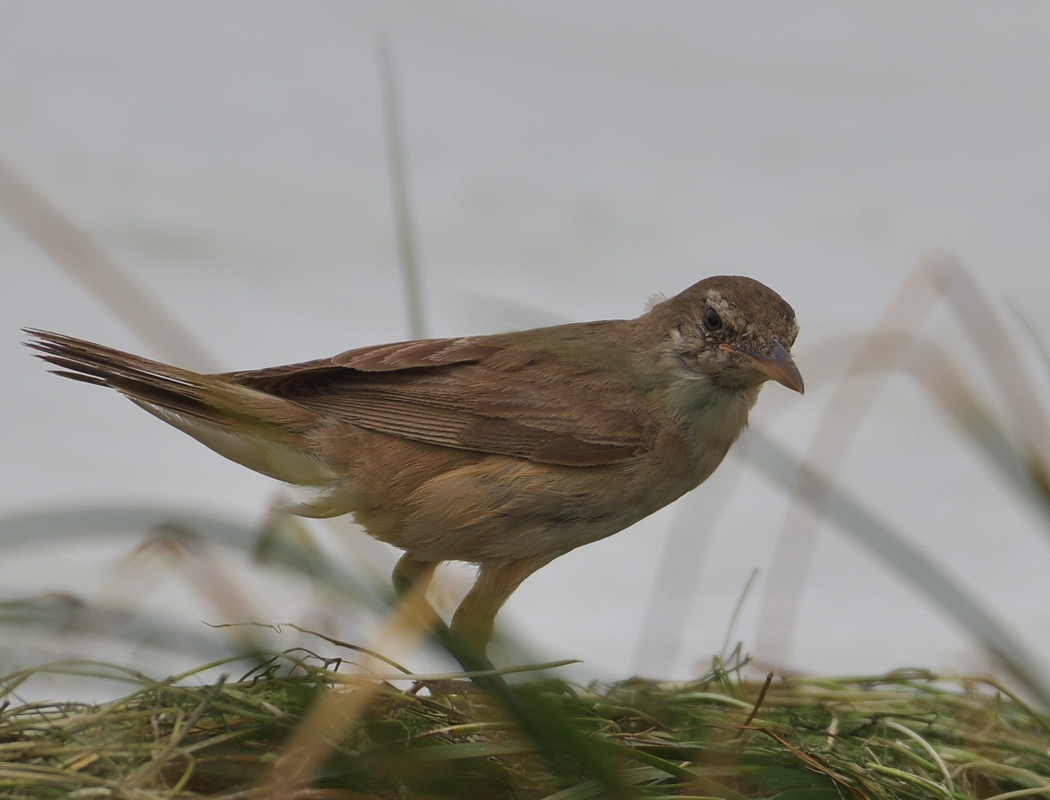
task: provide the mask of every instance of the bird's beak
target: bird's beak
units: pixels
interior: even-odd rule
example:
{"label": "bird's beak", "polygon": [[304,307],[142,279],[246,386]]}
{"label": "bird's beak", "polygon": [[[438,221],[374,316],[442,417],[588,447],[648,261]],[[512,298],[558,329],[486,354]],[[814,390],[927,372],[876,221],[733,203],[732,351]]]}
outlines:
{"label": "bird's beak", "polygon": [[783,385],[804,395],[804,384],[803,379],[789,352],[776,340],[772,349],[768,354],[752,354],[755,368],[762,372],[772,379]]}
{"label": "bird's beak", "polygon": [[791,356],[779,341],[774,341],[774,347],[767,353],[758,353],[748,350],[735,350],[750,358],[755,369],[781,384],[804,395],[804,383],[801,375]]}

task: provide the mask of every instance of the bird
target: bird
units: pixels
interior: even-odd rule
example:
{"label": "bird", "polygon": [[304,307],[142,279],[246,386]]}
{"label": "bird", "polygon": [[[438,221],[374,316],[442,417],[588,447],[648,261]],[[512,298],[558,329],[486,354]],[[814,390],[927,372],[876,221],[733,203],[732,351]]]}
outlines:
{"label": "bird", "polygon": [[799,330],[792,307],[770,288],[746,276],[712,276],[670,298],[653,297],[646,312],[636,318],[573,323],[500,334],[427,339],[360,347],[323,359],[248,371],[202,374],[57,333],[27,327],[28,345],[60,375],[110,388],[220,454],[255,471],[305,489],[307,495],[286,510],[309,518],[351,514],[371,536],[404,551],[392,572],[396,593],[426,592],[440,562],[459,561],[477,564],[477,577],[451,618],[454,639],[484,657],[499,609],[527,577],[561,555],[625,529],[697,487],[713,473],[744,428],[762,385],[770,379],[801,394],[805,384],[790,352]]}

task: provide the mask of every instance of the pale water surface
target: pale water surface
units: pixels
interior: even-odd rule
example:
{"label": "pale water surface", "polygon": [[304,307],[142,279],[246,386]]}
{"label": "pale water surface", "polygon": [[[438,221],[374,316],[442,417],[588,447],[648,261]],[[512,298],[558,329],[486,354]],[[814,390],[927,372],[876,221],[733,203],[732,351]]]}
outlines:
{"label": "pale water surface", "polygon": [[[1009,300],[1050,338],[1050,8],[1032,3],[473,3],[246,3],[30,2],[0,2],[0,155],[83,226],[230,369],[285,363],[408,335],[393,225],[376,42],[384,35],[394,62],[429,334],[450,335],[638,313],[651,292],[673,293],[710,273],[745,273],[772,285],[795,306],[803,331],[795,352],[807,378],[807,351],[832,336],[867,331],[923,257],[947,249],[964,262],[1008,319],[1046,398],[1046,370],[1008,311]],[[566,556],[526,582],[500,619],[541,658],[582,658],[577,675],[689,677],[721,649],[737,602],[753,570],[760,570],[730,638],[783,667],[824,672],[873,672],[907,665],[970,671],[987,669],[987,657],[925,600],[831,528],[822,531],[790,652],[772,652],[756,637],[763,590],[786,500],[778,490],[747,470],[714,523],[709,519],[732,470],[678,505],[611,539]],[[48,327],[142,352],[144,346],[7,221],[0,221],[0,351],[5,417],[0,427],[0,514],[119,501],[193,507],[255,524],[276,490],[273,482],[225,461],[113,395],[49,377],[19,344],[19,326]],[[894,377],[876,400],[839,480],[901,528],[1046,660],[1050,660],[1050,532],[907,379]],[[55,591],[102,600],[121,593],[115,566],[133,545],[109,541],[6,552],[0,567],[0,600]],[[367,616],[316,611],[305,585],[257,574],[228,558],[253,619],[312,623],[351,640],[366,636]],[[640,634],[667,619],[644,611],[670,530],[685,524],[706,544],[680,563],[691,589],[677,603],[685,622],[676,652],[636,652]],[[753,422],[801,454],[834,386],[811,377],[804,399],[771,385],[764,393]],[[149,613],[180,612],[190,627],[227,618],[161,570],[137,595]],[[960,321],[941,310],[923,328],[994,397],[963,330],[983,327],[980,317]],[[3,647],[9,667],[71,652],[107,658],[88,640],[72,637]],[[395,557],[360,533],[322,534],[347,562]],[[115,652],[162,675],[169,665],[132,646]],[[452,570],[448,583],[462,585],[470,573]]]}

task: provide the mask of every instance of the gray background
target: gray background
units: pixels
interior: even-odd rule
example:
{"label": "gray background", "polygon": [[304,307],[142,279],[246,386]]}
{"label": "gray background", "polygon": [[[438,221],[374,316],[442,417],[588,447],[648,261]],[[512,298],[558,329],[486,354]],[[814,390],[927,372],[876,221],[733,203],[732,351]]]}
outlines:
{"label": "gray background", "polygon": [[[1050,201],[1050,11],[1044,3],[431,3],[425,2],[157,3],[105,2],[0,2],[0,156],[86,229],[231,370],[300,360],[409,335],[394,230],[376,41],[385,36],[394,65],[429,335],[489,332],[552,322],[636,315],[652,292],[672,294],[710,273],[746,274],[768,283],[794,305],[803,330],[795,351],[810,388],[804,399],[771,385],[752,421],[801,454],[835,384],[806,353],[840,335],[867,331],[925,255],[944,249],[958,256],[1005,315],[1046,397],[1045,371],[1003,301],[1010,300],[1050,337],[1050,272],[1046,257]],[[746,470],[717,525],[704,524],[716,484],[624,533],[564,557],[525,583],[500,619],[539,656],[584,658],[583,674],[688,677],[719,650],[752,569],[761,570],[730,636],[779,666],[825,672],[870,672],[908,665],[964,670],[986,670],[986,657],[910,588],[833,531],[823,531],[789,651],[764,652],[756,635],[763,585],[786,500],[780,492]],[[114,396],[50,377],[19,345],[21,325],[49,328],[152,354],[10,223],[0,218],[0,359],[6,421],[0,427],[0,514],[113,501],[180,503],[251,522],[261,518],[275,484],[215,455]],[[838,479],[899,526],[1037,650],[1050,657],[1047,531],[908,379],[892,378],[880,394]],[[695,577],[679,654],[636,653],[646,603],[670,528],[686,523],[709,538],[703,562],[682,564]],[[126,547],[86,540],[81,547],[21,551],[0,564],[4,599],[49,591],[104,595]],[[231,564],[258,621],[317,620],[301,586]],[[939,311],[923,326],[1000,404],[962,331],[984,321]],[[172,577],[150,587],[144,606],[179,608],[192,623],[222,616]],[[332,538],[343,558],[393,559],[353,530]],[[330,613],[331,630],[355,637],[368,621]],[[39,642],[27,658],[65,653],[70,642]],[[445,579],[454,592],[470,575],[453,569]]]}

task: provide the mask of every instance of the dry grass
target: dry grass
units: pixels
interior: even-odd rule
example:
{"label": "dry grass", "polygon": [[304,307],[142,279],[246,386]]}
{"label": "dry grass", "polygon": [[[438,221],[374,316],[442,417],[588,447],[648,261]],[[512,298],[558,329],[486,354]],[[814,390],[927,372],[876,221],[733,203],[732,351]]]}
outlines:
{"label": "dry grass", "polygon": [[[540,722],[540,736],[526,736],[516,712],[470,681],[451,678],[379,683],[358,716],[329,721],[328,755],[312,775],[280,776],[289,738],[319,699],[362,692],[362,683],[326,666],[281,655],[267,661],[241,679],[204,686],[145,681],[128,697],[102,705],[40,704],[7,705],[0,714],[0,794],[12,798],[262,798],[487,798],[702,797],[816,800],[843,798],[1004,798],[1050,794],[1050,720],[988,682],[905,672],[867,678],[774,680],[758,703],[764,685],[739,678],[739,667],[717,667],[699,681],[674,685],[638,680],[581,688],[557,681],[532,681],[510,689]],[[564,730],[580,734],[591,752],[581,752]],[[543,726],[548,725],[552,737],[541,742]],[[8,682],[18,683],[29,675],[22,672]]]}

